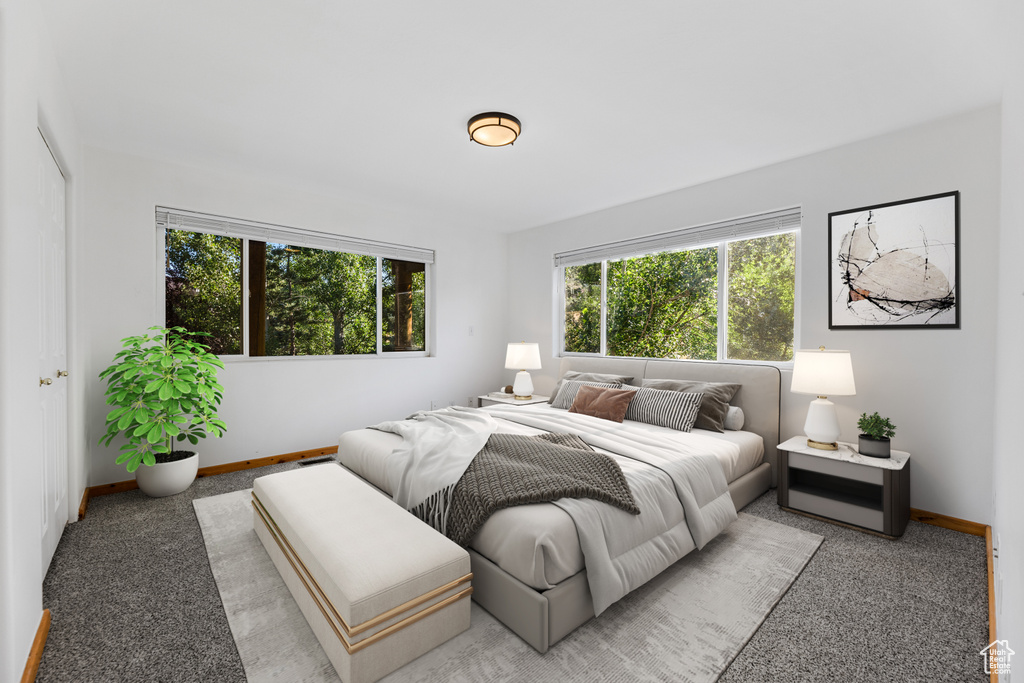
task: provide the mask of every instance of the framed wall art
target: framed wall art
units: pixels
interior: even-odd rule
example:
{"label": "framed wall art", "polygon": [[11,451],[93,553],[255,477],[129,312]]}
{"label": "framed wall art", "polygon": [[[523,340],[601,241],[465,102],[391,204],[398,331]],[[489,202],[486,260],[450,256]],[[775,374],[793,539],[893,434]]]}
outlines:
{"label": "framed wall art", "polygon": [[829,219],[829,328],[960,328],[959,275],[959,191],[945,193],[831,213]]}

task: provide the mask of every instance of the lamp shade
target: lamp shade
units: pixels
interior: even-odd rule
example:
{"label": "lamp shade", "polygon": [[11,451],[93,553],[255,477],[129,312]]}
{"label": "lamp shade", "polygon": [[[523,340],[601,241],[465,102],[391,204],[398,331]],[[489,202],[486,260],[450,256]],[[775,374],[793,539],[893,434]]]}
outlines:
{"label": "lamp shade", "polygon": [[834,396],[855,395],[856,391],[850,352],[845,350],[826,350],[822,348],[818,350],[799,350],[795,351],[791,392],[796,393],[823,396]]}
{"label": "lamp shade", "polygon": [[508,343],[505,365],[506,369],[529,370],[542,368],[538,343],[533,343],[522,342],[520,343]]}

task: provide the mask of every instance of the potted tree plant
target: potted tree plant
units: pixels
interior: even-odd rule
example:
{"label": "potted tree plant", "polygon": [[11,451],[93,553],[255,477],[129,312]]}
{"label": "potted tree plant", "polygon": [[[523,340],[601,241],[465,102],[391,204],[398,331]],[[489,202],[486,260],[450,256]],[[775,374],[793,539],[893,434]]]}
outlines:
{"label": "potted tree plant", "polygon": [[120,433],[126,438],[116,462],[126,463],[128,472],[135,472],[139,488],[154,498],[171,495],[185,491],[195,478],[198,467],[197,451],[172,449],[172,442],[187,440],[193,446],[208,434],[220,437],[227,427],[216,415],[224,389],[217,381],[217,371],[225,366],[205,345],[188,337],[204,333],[190,333],[182,327],[166,328],[158,326],[149,328],[150,333],[122,339],[122,350],[115,355],[113,363],[98,376],[107,380],[106,403],[115,407],[106,417],[106,433],[99,442],[108,446]]}
{"label": "potted tree plant", "polygon": [[857,423],[860,430],[859,441],[859,453],[870,457],[885,458],[890,458],[891,439],[895,434],[896,428],[888,418],[881,417],[877,411],[870,416],[863,412]]}

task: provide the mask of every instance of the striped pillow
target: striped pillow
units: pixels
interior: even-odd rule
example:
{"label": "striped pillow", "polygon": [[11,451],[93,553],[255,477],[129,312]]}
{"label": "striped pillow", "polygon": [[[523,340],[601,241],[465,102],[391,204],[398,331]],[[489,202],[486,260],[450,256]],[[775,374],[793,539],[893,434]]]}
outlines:
{"label": "striped pillow", "polygon": [[621,387],[621,383],[605,383],[582,381],[567,380],[563,381],[553,402],[551,407],[564,409],[568,410],[572,406],[580,387],[585,385],[603,388],[617,388]]}
{"label": "striped pillow", "polygon": [[628,408],[625,419],[637,421],[687,432],[691,431],[700,409],[703,394],[645,388],[641,388],[636,393]]}

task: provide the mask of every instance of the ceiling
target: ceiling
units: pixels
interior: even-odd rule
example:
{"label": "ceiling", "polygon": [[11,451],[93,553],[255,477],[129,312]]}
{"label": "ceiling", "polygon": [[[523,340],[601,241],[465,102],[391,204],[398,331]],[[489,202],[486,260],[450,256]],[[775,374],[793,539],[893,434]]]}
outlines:
{"label": "ceiling", "polygon": [[[143,3],[137,0],[40,0],[83,139],[89,145],[175,162],[234,170],[345,199],[411,208],[451,222],[498,231],[519,230],[625,203],[999,102],[1001,87],[997,0],[859,0],[850,3],[809,0],[548,1],[487,4],[478,1],[182,0]],[[506,111],[521,119],[524,131],[513,147],[487,148],[469,142],[466,121],[477,112]]]}

